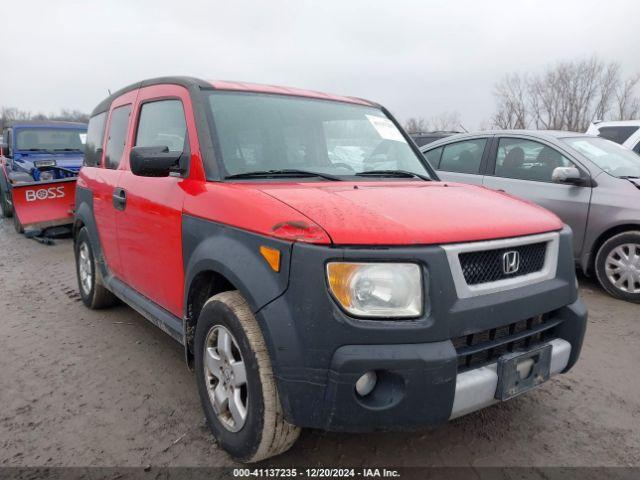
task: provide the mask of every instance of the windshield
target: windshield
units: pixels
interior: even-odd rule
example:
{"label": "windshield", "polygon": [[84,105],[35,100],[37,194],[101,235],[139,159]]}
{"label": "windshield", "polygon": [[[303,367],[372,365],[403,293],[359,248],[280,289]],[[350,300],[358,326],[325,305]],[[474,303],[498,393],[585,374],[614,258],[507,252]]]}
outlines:
{"label": "windshield", "polygon": [[365,171],[382,171],[381,176],[392,176],[397,170],[428,177],[429,173],[393,123],[380,109],[347,103],[277,95],[230,92],[207,92],[221,154],[227,176],[256,172],[279,171],[286,174],[295,171],[316,172],[337,177],[349,177]]}
{"label": "windshield", "polygon": [[562,140],[567,143],[573,148],[583,154],[605,172],[613,176],[620,177],[640,177],[640,156],[632,151],[613,142],[602,138],[578,137],[573,138],[563,138]]}
{"label": "windshield", "polygon": [[21,129],[16,132],[16,150],[23,151],[44,151],[49,152],[62,151],[83,151],[86,138],[86,129],[64,129],[31,128],[27,129]]}

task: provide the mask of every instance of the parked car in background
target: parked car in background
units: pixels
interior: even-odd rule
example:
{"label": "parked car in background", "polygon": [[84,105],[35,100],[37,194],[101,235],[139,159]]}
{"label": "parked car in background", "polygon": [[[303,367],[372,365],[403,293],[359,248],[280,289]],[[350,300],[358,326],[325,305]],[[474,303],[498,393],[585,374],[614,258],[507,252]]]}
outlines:
{"label": "parked car in background", "polygon": [[[195,378],[206,419],[218,444],[238,460],[253,462],[284,452],[295,442],[301,427],[357,432],[434,426],[537,387],[554,374],[567,372],[579,358],[588,314],[578,295],[571,249],[571,233],[555,215],[523,201],[478,187],[442,184],[413,143],[384,108],[365,100],[281,87],[168,77],[144,81],[120,90],[99,104],[90,117],[85,158],[76,189],[74,244],[79,291],[87,308],[103,308],[119,297],[182,344]],[[362,155],[355,168],[345,162],[345,149]]]}
{"label": "parked car in background", "polygon": [[591,135],[595,135],[613,141],[626,147],[635,152],[640,154],[640,120],[630,120],[626,121],[605,121],[595,122],[591,124],[586,133]]}
{"label": "parked car in background", "polygon": [[410,136],[416,144],[420,147],[441,139],[460,133],[456,131],[433,131],[431,132],[424,132],[414,133],[410,134]]}
{"label": "parked car in background", "polygon": [[587,275],[595,274],[605,290],[615,297],[640,303],[640,156],[614,142],[601,138],[575,132],[508,130],[465,134],[435,142],[421,149],[426,158],[444,180],[480,185],[532,201],[556,213],[573,231],[573,245],[576,262]]}

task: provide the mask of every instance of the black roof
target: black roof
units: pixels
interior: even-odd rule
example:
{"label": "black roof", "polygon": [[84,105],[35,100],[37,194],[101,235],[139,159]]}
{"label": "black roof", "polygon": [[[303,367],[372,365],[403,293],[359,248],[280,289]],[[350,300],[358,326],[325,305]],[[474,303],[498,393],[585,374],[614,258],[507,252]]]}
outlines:
{"label": "black roof", "polygon": [[165,77],[160,77],[137,82],[116,91],[99,103],[97,107],[92,111],[91,116],[93,116],[103,112],[108,111],[114,99],[130,91],[149,86],[161,84],[172,84],[184,87],[188,89],[199,88],[213,89],[213,86],[209,83],[197,78],[185,76],[169,76]]}

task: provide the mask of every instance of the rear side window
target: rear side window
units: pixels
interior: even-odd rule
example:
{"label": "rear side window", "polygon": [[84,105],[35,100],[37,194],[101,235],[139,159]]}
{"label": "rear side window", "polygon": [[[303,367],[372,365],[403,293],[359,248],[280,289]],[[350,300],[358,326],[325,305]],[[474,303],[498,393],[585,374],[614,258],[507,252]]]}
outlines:
{"label": "rear side window", "polygon": [[84,166],[95,166],[99,164],[102,150],[107,112],[103,112],[89,119],[85,148],[84,159]]}
{"label": "rear side window", "polygon": [[107,141],[105,163],[105,167],[111,169],[117,169],[120,163],[124,150],[128,128],[129,119],[131,111],[131,105],[125,105],[112,110],[109,129],[109,136]]}
{"label": "rear side window", "polygon": [[487,139],[475,139],[473,140],[463,141],[451,144],[444,147],[440,164],[438,169],[443,171],[452,172],[474,174],[479,174],[483,154]]}
{"label": "rear side window", "polygon": [[183,106],[181,101],[171,99],[151,102],[143,104],[141,110],[135,144],[136,146],[151,147],[164,146],[168,147],[170,151],[182,152],[185,148],[186,126],[185,116]]}
{"label": "rear side window", "polygon": [[598,132],[598,136],[615,142],[621,144],[625,142],[630,136],[638,130],[638,126],[616,126],[606,127],[602,126]]}
{"label": "rear side window", "polygon": [[443,149],[443,147],[441,147],[425,152],[424,155],[425,157],[429,163],[434,169],[438,169],[439,167],[440,160]]}

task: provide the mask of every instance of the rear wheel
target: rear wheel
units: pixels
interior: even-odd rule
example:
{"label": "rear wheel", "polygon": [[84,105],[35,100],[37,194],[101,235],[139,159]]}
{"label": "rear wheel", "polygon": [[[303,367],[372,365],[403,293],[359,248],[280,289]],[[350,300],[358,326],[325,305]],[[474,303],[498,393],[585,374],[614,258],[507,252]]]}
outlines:
{"label": "rear wheel", "polygon": [[8,193],[4,189],[0,187],[0,208],[2,212],[3,217],[9,218],[13,215],[13,211],[8,199]]}
{"label": "rear wheel", "polygon": [[94,254],[89,239],[86,227],[82,227],[78,233],[75,244],[76,274],[77,272],[78,285],[83,303],[88,307],[92,309],[99,309],[109,307],[115,303],[116,297],[105,287],[99,270],[96,264]]}
{"label": "rear wheel", "polygon": [[597,278],[605,290],[613,296],[628,301],[640,303],[640,231],[630,231],[616,235],[605,241],[598,251],[595,262]]}
{"label": "rear wheel", "polygon": [[290,448],[299,436],[300,429],[284,419],[268,352],[260,329],[247,303],[238,291],[222,292],[209,299],[203,308],[197,323],[195,339],[195,365],[199,395],[209,426],[219,445],[237,460],[244,462],[254,462],[283,453]]}

